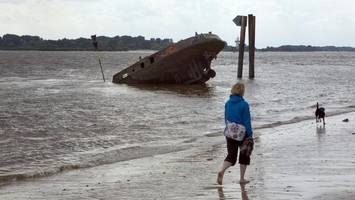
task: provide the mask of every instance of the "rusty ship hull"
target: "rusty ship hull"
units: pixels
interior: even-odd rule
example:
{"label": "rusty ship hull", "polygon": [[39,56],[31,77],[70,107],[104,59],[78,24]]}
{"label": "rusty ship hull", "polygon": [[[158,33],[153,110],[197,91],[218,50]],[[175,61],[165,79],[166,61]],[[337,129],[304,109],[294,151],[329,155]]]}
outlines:
{"label": "rusty ship hull", "polygon": [[140,83],[147,84],[152,83],[157,84],[161,83],[176,84],[197,84],[204,83],[215,76],[215,71],[211,67],[211,62],[224,47],[225,43],[216,35],[210,33],[208,34],[199,34],[176,43],[175,43],[160,51],[151,55],[141,59],[129,67],[119,72],[113,76],[113,83],[142,84]]}

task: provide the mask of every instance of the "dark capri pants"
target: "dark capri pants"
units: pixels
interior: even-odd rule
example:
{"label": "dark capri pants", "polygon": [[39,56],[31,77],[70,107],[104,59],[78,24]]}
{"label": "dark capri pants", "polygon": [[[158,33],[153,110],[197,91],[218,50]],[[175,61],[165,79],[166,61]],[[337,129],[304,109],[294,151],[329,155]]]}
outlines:
{"label": "dark capri pants", "polygon": [[[227,142],[227,146],[228,154],[226,158],[225,157],[225,161],[231,162],[233,167],[236,163],[238,155],[238,147],[240,147],[241,146],[243,142],[240,142],[226,137]],[[250,164],[250,156],[249,156],[239,153],[239,164],[248,165]]]}

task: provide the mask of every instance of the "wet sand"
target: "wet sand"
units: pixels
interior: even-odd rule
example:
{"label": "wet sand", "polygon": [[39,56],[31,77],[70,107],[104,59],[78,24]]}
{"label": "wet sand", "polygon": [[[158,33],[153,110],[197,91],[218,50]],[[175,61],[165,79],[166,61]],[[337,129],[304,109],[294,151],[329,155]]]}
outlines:
{"label": "wet sand", "polygon": [[[246,176],[252,181],[244,187],[238,184],[239,168],[234,166],[226,173],[223,187],[215,184],[217,173],[226,154],[226,149],[223,137],[212,134],[195,141],[191,141],[192,148],[181,151],[90,168],[70,171],[48,177],[18,182],[0,188],[0,200],[17,199],[171,199],[327,199],[355,199],[355,112],[326,118],[327,126],[318,125],[312,120],[270,128],[255,130],[256,142],[251,165],[248,169]],[[349,118],[349,122],[342,122],[344,118]]]}

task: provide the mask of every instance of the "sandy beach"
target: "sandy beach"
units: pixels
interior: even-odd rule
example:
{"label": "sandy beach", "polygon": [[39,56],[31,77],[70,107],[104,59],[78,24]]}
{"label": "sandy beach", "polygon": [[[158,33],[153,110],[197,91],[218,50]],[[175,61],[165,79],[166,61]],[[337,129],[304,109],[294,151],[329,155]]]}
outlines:
{"label": "sandy beach", "polygon": [[[83,0],[0,0],[0,124],[0,200],[232,200],[355,200],[355,25],[355,1],[287,1],[273,0],[269,1],[213,0],[206,1],[176,0],[161,1],[157,0],[105,1]],[[225,138],[224,131],[227,124],[228,132],[243,137],[243,125],[247,138],[254,137],[254,150],[251,157],[242,154],[241,163],[250,164],[245,173],[245,166],[240,170],[239,164],[229,168],[229,162],[234,163],[237,152],[231,140]],[[326,124],[316,122],[315,116],[325,118]]]}
{"label": "sandy beach", "polygon": [[[74,170],[48,177],[18,182],[0,188],[0,199],[4,200],[23,199],[355,199],[355,113],[349,113],[326,118],[326,124],[325,128],[311,120],[276,127],[255,130],[256,142],[251,165],[248,169],[246,176],[252,181],[244,187],[238,184],[239,167],[232,167],[226,174],[223,186],[215,185],[216,174],[226,154],[226,150],[223,136],[216,133],[207,135],[195,141],[189,141],[193,147],[186,150],[126,161],[85,169]],[[342,122],[347,118],[350,122]]]}

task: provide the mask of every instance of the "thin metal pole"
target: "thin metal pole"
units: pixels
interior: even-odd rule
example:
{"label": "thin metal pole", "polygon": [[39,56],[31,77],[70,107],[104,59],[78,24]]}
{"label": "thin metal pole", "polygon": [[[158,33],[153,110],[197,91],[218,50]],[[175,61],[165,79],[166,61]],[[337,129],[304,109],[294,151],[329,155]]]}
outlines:
{"label": "thin metal pole", "polygon": [[[98,43],[96,39],[96,35],[92,35],[91,37],[93,46],[94,46],[96,52],[97,50],[98,52]],[[99,66],[100,64],[101,71],[103,78],[103,79],[105,83],[105,79],[103,69],[101,60],[99,56],[98,55]]]}
{"label": "thin metal pole", "polygon": [[104,82],[105,82],[105,79],[103,70],[101,61],[100,57],[98,57],[99,63],[101,70]]}

